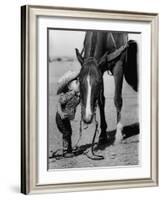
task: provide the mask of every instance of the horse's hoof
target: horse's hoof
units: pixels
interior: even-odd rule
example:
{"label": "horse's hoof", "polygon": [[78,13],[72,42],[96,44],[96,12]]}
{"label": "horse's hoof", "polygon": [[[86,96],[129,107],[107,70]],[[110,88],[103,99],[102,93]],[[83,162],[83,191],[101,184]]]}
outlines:
{"label": "horse's hoof", "polygon": [[117,131],[116,132],[114,144],[121,144],[123,139],[122,130],[123,127],[122,126],[118,127],[117,125]]}
{"label": "horse's hoof", "polygon": [[121,144],[123,139],[123,137],[121,133],[122,132],[117,131],[115,138],[114,144]]}
{"label": "horse's hoof", "polygon": [[117,130],[116,131],[114,144],[120,144],[122,142],[123,138],[122,132],[123,130],[123,125],[119,122],[117,125]]}
{"label": "horse's hoof", "polygon": [[122,139],[118,139],[120,138],[116,139],[115,138],[114,145],[121,144],[122,144]]}
{"label": "horse's hoof", "polygon": [[123,125],[119,122],[117,125],[117,130],[118,130],[122,131],[123,129]]}

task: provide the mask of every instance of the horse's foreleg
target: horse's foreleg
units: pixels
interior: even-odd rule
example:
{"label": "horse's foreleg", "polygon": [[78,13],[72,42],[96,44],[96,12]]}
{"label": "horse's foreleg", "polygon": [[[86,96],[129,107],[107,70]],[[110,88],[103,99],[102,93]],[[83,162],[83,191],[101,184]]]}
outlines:
{"label": "horse's foreleg", "polygon": [[107,125],[105,117],[105,103],[104,90],[104,86],[102,82],[102,88],[100,94],[100,98],[99,96],[98,102],[100,113],[100,125],[101,131],[99,139],[99,143],[106,143],[107,141],[107,132],[106,134]]}
{"label": "horse's foreleg", "polygon": [[122,139],[123,138],[122,135],[122,129],[123,127],[121,123],[121,116],[122,100],[122,92],[123,76],[123,65],[122,61],[118,61],[115,65],[113,71],[115,86],[114,103],[116,108],[117,116],[117,128],[115,138],[115,143],[119,143]]}

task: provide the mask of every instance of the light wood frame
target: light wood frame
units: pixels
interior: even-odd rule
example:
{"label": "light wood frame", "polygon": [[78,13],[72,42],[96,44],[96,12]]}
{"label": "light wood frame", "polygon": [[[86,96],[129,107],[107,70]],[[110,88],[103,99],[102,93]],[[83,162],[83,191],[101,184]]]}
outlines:
{"label": "light wood frame", "polygon": [[[50,192],[80,191],[87,190],[94,190],[137,187],[154,186],[158,186],[158,13],[145,13],[122,11],[99,10],[56,7],[40,6],[23,6],[21,9],[21,192],[25,194],[31,193]],[[38,16],[55,16],[71,18],[90,19],[102,19],[126,20],[140,22],[146,22],[150,23],[151,27],[151,92],[151,104],[150,106],[151,110],[150,114],[151,122],[151,142],[150,146],[151,152],[151,173],[150,177],[146,179],[120,180],[91,182],[81,182],[61,184],[45,184],[41,185],[37,184],[37,171],[36,167],[37,155],[36,149],[37,137],[37,115],[36,117],[37,109],[37,87],[36,82],[37,78],[36,47],[36,25]]]}

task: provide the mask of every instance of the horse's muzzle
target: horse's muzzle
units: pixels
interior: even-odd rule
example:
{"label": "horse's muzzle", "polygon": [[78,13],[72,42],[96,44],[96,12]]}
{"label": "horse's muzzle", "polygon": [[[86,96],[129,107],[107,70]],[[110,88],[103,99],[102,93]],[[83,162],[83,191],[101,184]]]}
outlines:
{"label": "horse's muzzle", "polygon": [[91,123],[93,119],[93,115],[89,115],[87,116],[83,116],[83,119],[84,123],[89,124]]}

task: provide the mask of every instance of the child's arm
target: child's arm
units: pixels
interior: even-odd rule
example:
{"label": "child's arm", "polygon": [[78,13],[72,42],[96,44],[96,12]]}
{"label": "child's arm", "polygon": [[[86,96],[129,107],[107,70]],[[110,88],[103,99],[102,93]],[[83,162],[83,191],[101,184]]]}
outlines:
{"label": "child's arm", "polygon": [[65,104],[66,103],[74,96],[75,92],[73,91],[68,91],[70,92],[62,93],[60,95],[59,101],[61,104]]}
{"label": "child's arm", "polygon": [[61,106],[62,105],[58,102],[57,106],[57,110],[61,118],[62,119],[66,118],[68,116],[67,113],[63,112]]}

